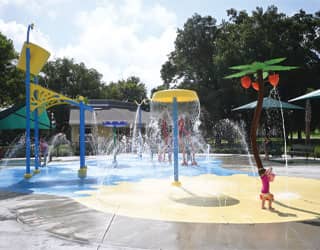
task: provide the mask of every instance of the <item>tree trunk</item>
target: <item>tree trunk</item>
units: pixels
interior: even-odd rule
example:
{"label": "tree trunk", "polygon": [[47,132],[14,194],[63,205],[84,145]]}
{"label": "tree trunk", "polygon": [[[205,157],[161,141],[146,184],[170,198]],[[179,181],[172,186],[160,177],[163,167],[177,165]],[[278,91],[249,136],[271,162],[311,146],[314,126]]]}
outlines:
{"label": "tree trunk", "polygon": [[257,73],[259,88],[257,105],[254,114],[251,126],[250,136],[252,149],[259,175],[261,176],[262,171],[264,168],[261,161],[258,148],[256,135],[259,124],[262,109],[264,94],[264,86],[263,79],[262,70],[258,70]]}
{"label": "tree trunk", "polygon": [[311,115],[311,106],[309,98],[306,102],[305,113],[305,131],[306,135],[305,144],[309,144],[310,142],[310,131]]}

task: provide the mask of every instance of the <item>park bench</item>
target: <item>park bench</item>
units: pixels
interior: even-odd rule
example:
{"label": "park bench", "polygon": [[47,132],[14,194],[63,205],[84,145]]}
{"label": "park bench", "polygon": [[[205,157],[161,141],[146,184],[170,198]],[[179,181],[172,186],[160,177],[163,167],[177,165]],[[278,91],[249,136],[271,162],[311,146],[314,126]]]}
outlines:
{"label": "park bench", "polygon": [[294,144],[291,146],[290,153],[291,157],[296,156],[305,156],[307,160],[309,156],[311,156],[315,157],[314,150],[314,146],[310,145],[298,144]]}

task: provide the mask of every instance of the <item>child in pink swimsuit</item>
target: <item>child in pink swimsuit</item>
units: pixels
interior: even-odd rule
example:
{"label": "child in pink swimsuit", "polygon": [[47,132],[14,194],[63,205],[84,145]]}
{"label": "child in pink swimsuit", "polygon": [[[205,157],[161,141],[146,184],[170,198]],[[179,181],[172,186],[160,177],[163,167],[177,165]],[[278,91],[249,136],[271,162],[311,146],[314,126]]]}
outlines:
{"label": "child in pink swimsuit", "polygon": [[262,204],[261,208],[264,209],[265,209],[265,201],[268,200],[268,207],[269,209],[273,209],[272,207],[272,203],[274,199],[274,197],[272,193],[270,193],[270,182],[272,182],[273,181],[275,177],[274,173],[272,173],[272,168],[270,168],[266,170],[264,169],[261,170],[262,174],[260,177],[262,182],[262,187],[260,197]]}

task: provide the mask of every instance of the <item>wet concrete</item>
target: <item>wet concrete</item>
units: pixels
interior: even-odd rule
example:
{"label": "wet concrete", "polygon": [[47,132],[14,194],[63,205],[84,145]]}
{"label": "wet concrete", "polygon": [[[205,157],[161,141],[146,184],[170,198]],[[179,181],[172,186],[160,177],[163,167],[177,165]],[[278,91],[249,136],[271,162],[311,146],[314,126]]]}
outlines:
{"label": "wet concrete", "polygon": [[113,214],[108,214],[89,209],[82,205],[68,198],[45,195],[21,195],[10,193],[2,193],[0,203],[1,210],[0,215],[0,249],[320,249],[320,219],[309,221],[282,223],[252,224],[191,223],[171,222],[130,218]]}

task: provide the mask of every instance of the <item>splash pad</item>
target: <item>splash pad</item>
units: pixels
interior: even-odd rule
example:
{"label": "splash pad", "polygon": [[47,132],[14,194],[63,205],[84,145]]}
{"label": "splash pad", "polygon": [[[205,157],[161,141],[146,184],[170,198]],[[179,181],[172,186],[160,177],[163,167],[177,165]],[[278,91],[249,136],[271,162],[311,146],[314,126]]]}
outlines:
{"label": "splash pad", "polygon": [[[212,223],[268,223],[307,220],[317,218],[320,214],[320,206],[317,202],[319,195],[311,191],[320,186],[319,180],[314,180],[282,176],[277,176],[277,180],[272,185],[271,189],[276,198],[273,212],[260,209],[259,195],[261,186],[260,179],[256,176],[252,176],[252,171],[239,171],[228,169],[221,167],[222,162],[216,161],[214,157],[197,157],[197,165],[184,166],[185,142],[185,137],[197,138],[199,134],[199,124],[200,106],[198,98],[195,92],[187,90],[167,90],[154,93],[151,104],[151,124],[149,132],[149,138],[158,138],[157,144],[160,144],[159,161],[170,161],[170,144],[173,148],[174,158],[173,165],[174,169],[173,174],[171,164],[165,166],[148,163],[145,156],[140,159],[133,159],[128,156],[122,157],[122,164],[119,156],[119,169],[106,170],[106,178],[102,185],[96,187],[99,191],[79,192],[88,196],[76,198],[77,201],[89,207],[108,213],[132,217],[165,221]],[[118,182],[113,178],[123,170],[124,177]],[[141,174],[141,178],[130,181],[130,177],[135,176],[135,171]],[[241,163],[235,158],[234,163],[234,170],[238,166],[241,170]],[[184,127],[179,126],[179,119],[184,119]],[[169,185],[171,177],[174,177],[173,185]],[[106,184],[112,179],[114,184]],[[164,155],[168,154],[167,160]]]}
{"label": "splash pad", "polygon": [[[260,209],[259,195],[261,186],[259,178],[252,175],[252,171],[242,168],[249,166],[248,162],[241,162],[237,157],[231,156],[233,165],[232,169],[224,167],[223,162],[216,156],[196,155],[197,165],[179,166],[180,185],[171,185],[174,174],[173,168],[169,161],[161,162],[156,159],[152,161],[145,152],[141,158],[133,154],[124,154],[120,153],[117,159],[118,163],[115,169],[112,163],[113,155],[101,155],[94,157],[87,157],[88,171],[86,178],[80,179],[75,175],[79,162],[75,161],[51,162],[46,169],[28,181],[17,179],[17,175],[21,177],[21,169],[10,168],[2,170],[0,188],[10,191],[46,194],[71,197],[88,207],[108,213],[131,217],[164,221],[194,222],[203,223],[266,223],[309,220],[320,216],[319,194],[313,191],[320,188],[320,180],[281,176],[277,176],[277,180],[272,184],[271,189],[275,196],[274,212]],[[152,113],[151,125],[149,133],[161,138],[159,144],[164,142],[161,129],[161,119],[166,118],[170,133],[173,129],[172,102],[154,102],[151,107]],[[197,135],[199,124],[198,120],[200,107],[199,103],[195,101],[191,112],[186,108],[187,102],[179,102],[178,107],[177,121],[178,147],[179,145],[179,116],[185,119],[191,118],[191,125],[185,126],[186,130],[191,131],[191,135]],[[183,153],[180,148],[179,158],[178,165],[183,161]]]}

